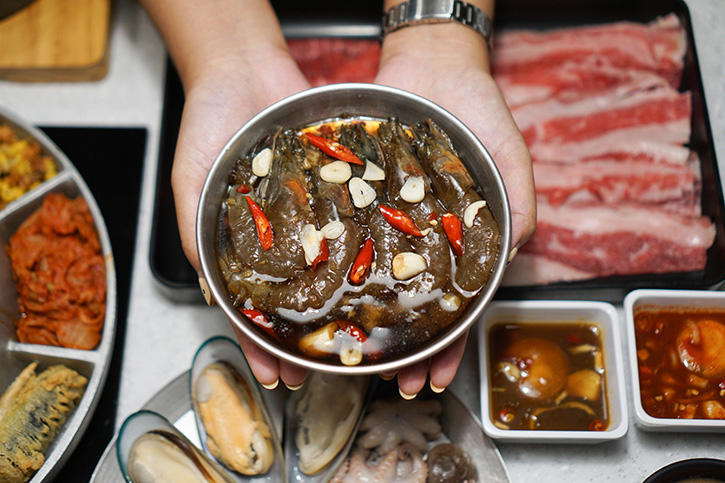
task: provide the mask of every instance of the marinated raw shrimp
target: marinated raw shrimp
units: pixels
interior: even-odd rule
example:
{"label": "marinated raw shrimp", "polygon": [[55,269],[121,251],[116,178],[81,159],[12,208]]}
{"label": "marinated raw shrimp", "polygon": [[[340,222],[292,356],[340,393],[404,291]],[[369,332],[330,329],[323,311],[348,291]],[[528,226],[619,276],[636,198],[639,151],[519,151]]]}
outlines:
{"label": "marinated raw shrimp", "polygon": [[[315,216],[309,203],[307,183],[302,165],[304,161],[305,152],[292,130],[278,132],[274,140],[272,168],[267,183],[260,183],[256,195],[251,192],[247,194],[234,190],[229,194],[234,203],[229,203],[229,223],[232,244],[238,261],[246,261],[255,272],[273,277],[288,278],[294,276],[296,271],[306,268],[306,263],[300,240],[300,234],[305,224],[315,224]],[[247,197],[253,200],[265,213],[272,228],[274,239],[272,246],[266,250],[260,244],[254,215]]]}
{"label": "marinated raw shrimp", "polygon": [[[226,277],[231,290],[236,294],[236,305],[242,305],[248,300],[254,308],[269,312],[273,312],[280,308],[303,312],[310,308],[319,309],[330,299],[341,285],[354,260],[362,241],[360,226],[351,219],[354,211],[346,185],[326,182],[317,175],[321,167],[333,161],[323,155],[319,160],[315,160],[312,169],[314,173],[311,193],[316,221],[313,225],[317,230],[332,222],[340,222],[344,228],[339,236],[324,241],[328,246],[329,258],[312,269],[305,264],[305,269],[297,271],[294,276],[282,281],[255,276],[251,270],[246,275],[233,276],[230,272]],[[240,271],[233,260],[224,272]],[[235,211],[234,207],[244,202],[236,201],[230,207],[230,212]],[[238,194],[233,194],[233,198],[238,198]]]}
{"label": "marinated raw shrimp", "polygon": [[[327,182],[314,175],[312,193],[318,230],[332,222],[341,222],[344,228],[338,237],[327,239],[329,258],[314,269],[308,268],[287,283],[274,283],[265,300],[253,301],[254,305],[271,311],[276,307],[287,308],[302,312],[309,308],[319,309],[330,299],[342,284],[357,254],[363,238],[359,225],[353,221],[352,216],[354,211],[346,185]],[[319,168],[332,161],[323,155],[320,166],[314,167],[313,171],[319,172]]]}
{"label": "marinated raw shrimp", "polygon": [[[445,134],[431,119],[424,123],[419,123],[414,130],[417,152],[430,179],[435,194],[449,212],[453,213],[460,221],[464,221],[464,212],[473,204],[482,200],[476,189],[476,185]],[[498,253],[499,233],[498,225],[488,207],[484,206],[478,209],[471,227],[463,226],[463,254],[457,258],[455,281],[465,291],[477,291],[486,283],[490,275]]]}
{"label": "marinated raw shrimp", "polygon": [[[436,199],[431,195],[429,180],[415,155],[403,129],[397,119],[392,118],[387,122],[380,125],[379,134],[385,157],[385,167],[388,195],[392,205],[396,208],[406,212],[425,236],[411,236],[409,241],[414,251],[424,257],[427,263],[427,268],[415,282],[411,283],[409,289],[411,298],[417,293],[430,293],[444,288],[450,281],[450,250],[446,236],[440,223],[431,224],[432,218],[436,219],[442,210]],[[421,201],[412,203],[404,200],[400,193],[413,177],[418,178],[423,184],[423,195]],[[443,296],[443,292],[437,295]]]}
{"label": "marinated raw shrimp", "polygon": [[[378,206],[388,202],[384,181],[376,180],[367,182],[376,191],[376,199],[368,206],[356,211],[356,216],[360,223],[368,227],[370,237],[374,243],[374,266],[371,271],[371,276],[378,279],[380,283],[387,284],[392,280],[392,260],[397,252],[412,250],[404,233],[394,228],[386,222]],[[379,142],[370,136],[361,124],[357,124],[351,127],[342,127],[341,140],[353,150],[360,158],[373,163],[379,167],[384,163],[384,154]],[[369,283],[375,283],[374,279]]]}
{"label": "marinated raw shrimp", "polygon": [[[389,358],[409,351],[433,338],[457,319],[481,285],[456,284],[453,279],[459,259],[457,248],[448,238],[441,216],[454,205],[461,218],[471,194],[467,180],[459,181],[461,195],[436,188],[418,157],[405,128],[394,117],[375,126],[359,120],[335,121],[301,129],[301,135],[285,130],[261,140],[232,170],[229,180],[230,188],[224,209],[220,212],[218,241],[219,265],[235,307],[279,343],[308,357],[336,360],[347,366]],[[260,170],[257,161],[268,145],[274,148],[270,170]],[[466,252],[477,253],[473,247]]]}
{"label": "marinated raw shrimp", "polygon": [[[398,253],[412,250],[409,242],[404,233],[392,227],[384,218],[377,206],[387,203],[387,199],[384,182],[379,180],[366,181],[376,192],[376,199],[365,208],[355,210],[355,218],[359,224],[367,227],[369,237],[373,242],[374,256],[367,282],[363,290],[357,294],[358,301],[356,311],[359,315],[361,325],[368,333],[375,327],[393,325],[397,323],[407,315],[408,309],[394,301],[398,298],[397,292],[390,287],[395,280],[392,271],[393,258]],[[379,142],[367,132],[362,123],[351,126],[343,126],[341,133],[341,141],[353,150],[359,158],[378,166],[382,164],[384,155]],[[373,296],[376,301],[389,299],[390,303],[385,309],[379,304],[370,301],[364,296]]]}

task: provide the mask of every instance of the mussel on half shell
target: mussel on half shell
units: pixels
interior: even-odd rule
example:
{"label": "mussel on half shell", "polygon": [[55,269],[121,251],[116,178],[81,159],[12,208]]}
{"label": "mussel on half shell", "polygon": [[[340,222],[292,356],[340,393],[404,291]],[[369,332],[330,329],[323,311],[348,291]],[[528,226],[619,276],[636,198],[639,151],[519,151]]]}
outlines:
{"label": "mussel on half shell", "polygon": [[203,448],[207,454],[232,472],[232,477],[239,481],[285,481],[284,458],[274,422],[247,362],[237,342],[225,337],[213,337],[202,344],[195,355],[190,373],[190,388],[196,422]]}
{"label": "mussel on half shell", "polygon": [[120,431],[117,446],[117,453],[119,465],[126,480],[132,483],[235,483],[221,469],[201,452],[163,417],[150,411],[139,411],[126,419]]}
{"label": "mussel on half shell", "polygon": [[330,464],[351,441],[361,418],[370,381],[369,377],[344,376],[320,373],[311,373],[302,390],[294,395],[292,401],[296,426],[294,439],[299,455],[298,467],[301,472],[307,475],[315,475],[326,469]]}
{"label": "mussel on half shell", "polygon": [[266,423],[252,393],[246,383],[236,372],[233,367],[223,363],[213,363],[204,369],[197,380],[195,394],[197,407],[207,435],[206,444],[216,459],[226,467],[245,475],[255,475],[267,473],[274,461],[275,452],[270,429]]}

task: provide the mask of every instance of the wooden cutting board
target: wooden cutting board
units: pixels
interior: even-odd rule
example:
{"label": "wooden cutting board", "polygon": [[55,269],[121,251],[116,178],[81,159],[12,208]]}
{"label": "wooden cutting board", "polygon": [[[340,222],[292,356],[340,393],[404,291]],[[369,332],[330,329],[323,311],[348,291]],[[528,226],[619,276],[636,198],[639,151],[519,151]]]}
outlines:
{"label": "wooden cutting board", "polygon": [[111,0],[37,0],[20,11],[0,21],[0,79],[31,82],[74,81],[89,81],[101,79],[106,75],[108,67],[108,45]]}

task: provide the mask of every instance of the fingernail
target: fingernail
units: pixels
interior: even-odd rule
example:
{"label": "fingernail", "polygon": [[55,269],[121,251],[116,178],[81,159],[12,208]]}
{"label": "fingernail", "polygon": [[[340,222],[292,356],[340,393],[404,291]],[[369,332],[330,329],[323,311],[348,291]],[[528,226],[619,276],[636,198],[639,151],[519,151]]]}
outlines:
{"label": "fingernail", "polygon": [[517,254],[518,250],[518,247],[515,247],[510,251],[507,262],[509,265],[513,260]]}
{"label": "fingernail", "polygon": [[439,394],[443,392],[446,388],[444,387],[439,387],[433,384],[431,380],[429,383],[429,385],[430,387],[433,392]]}
{"label": "fingernail", "polygon": [[212,297],[207,283],[205,279],[203,278],[199,278],[198,281],[201,290],[205,300],[208,306],[212,306],[214,303],[214,301]]}
{"label": "fingernail", "polygon": [[284,383],[288,390],[289,389],[291,391],[296,391],[302,388],[304,384],[304,382],[298,385],[290,385],[286,383]]}
{"label": "fingernail", "polygon": [[265,389],[270,390],[270,391],[275,389],[278,385],[279,381],[279,378],[272,383],[270,384],[264,384],[260,383]]}
{"label": "fingernail", "polygon": [[395,374],[387,375],[389,374],[379,374],[379,375],[383,380],[388,381],[392,380],[395,376]]}
{"label": "fingernail", "polygon": [[417,393],[412,395],[406,393],[400,388],[399,387],[399,392],[402,398],[406,400],[410,400],[414,399],[417,395]]}

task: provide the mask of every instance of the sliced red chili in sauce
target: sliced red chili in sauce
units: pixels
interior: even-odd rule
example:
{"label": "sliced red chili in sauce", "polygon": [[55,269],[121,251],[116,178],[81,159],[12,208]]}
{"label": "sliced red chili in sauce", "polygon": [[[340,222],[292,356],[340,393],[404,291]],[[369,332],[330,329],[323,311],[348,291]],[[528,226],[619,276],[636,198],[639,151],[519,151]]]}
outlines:
{"label": "sliced red chili in sauce", "polygon": [[383,205],[378,205],[378,207],[386,221],[393,227],[406,234],[421,237],[424,235],[409,215],[403,211]]}
{"label": "sliced red chili in sauce", "polygon": [[354,164],[363,165],[364,163],[347,147],[338,142],[308,133],[305,134],[312,145],[316,147],[328,155],[340,160]]}
{"label": "sliced red chili in sauce", "polygon": [[245,196],[255,222],[256,227],[259,240],[262,247],[265,251],[273,246],[273,233],[271,225],[268,219],[260,207],[254,202],[250,196]]}

